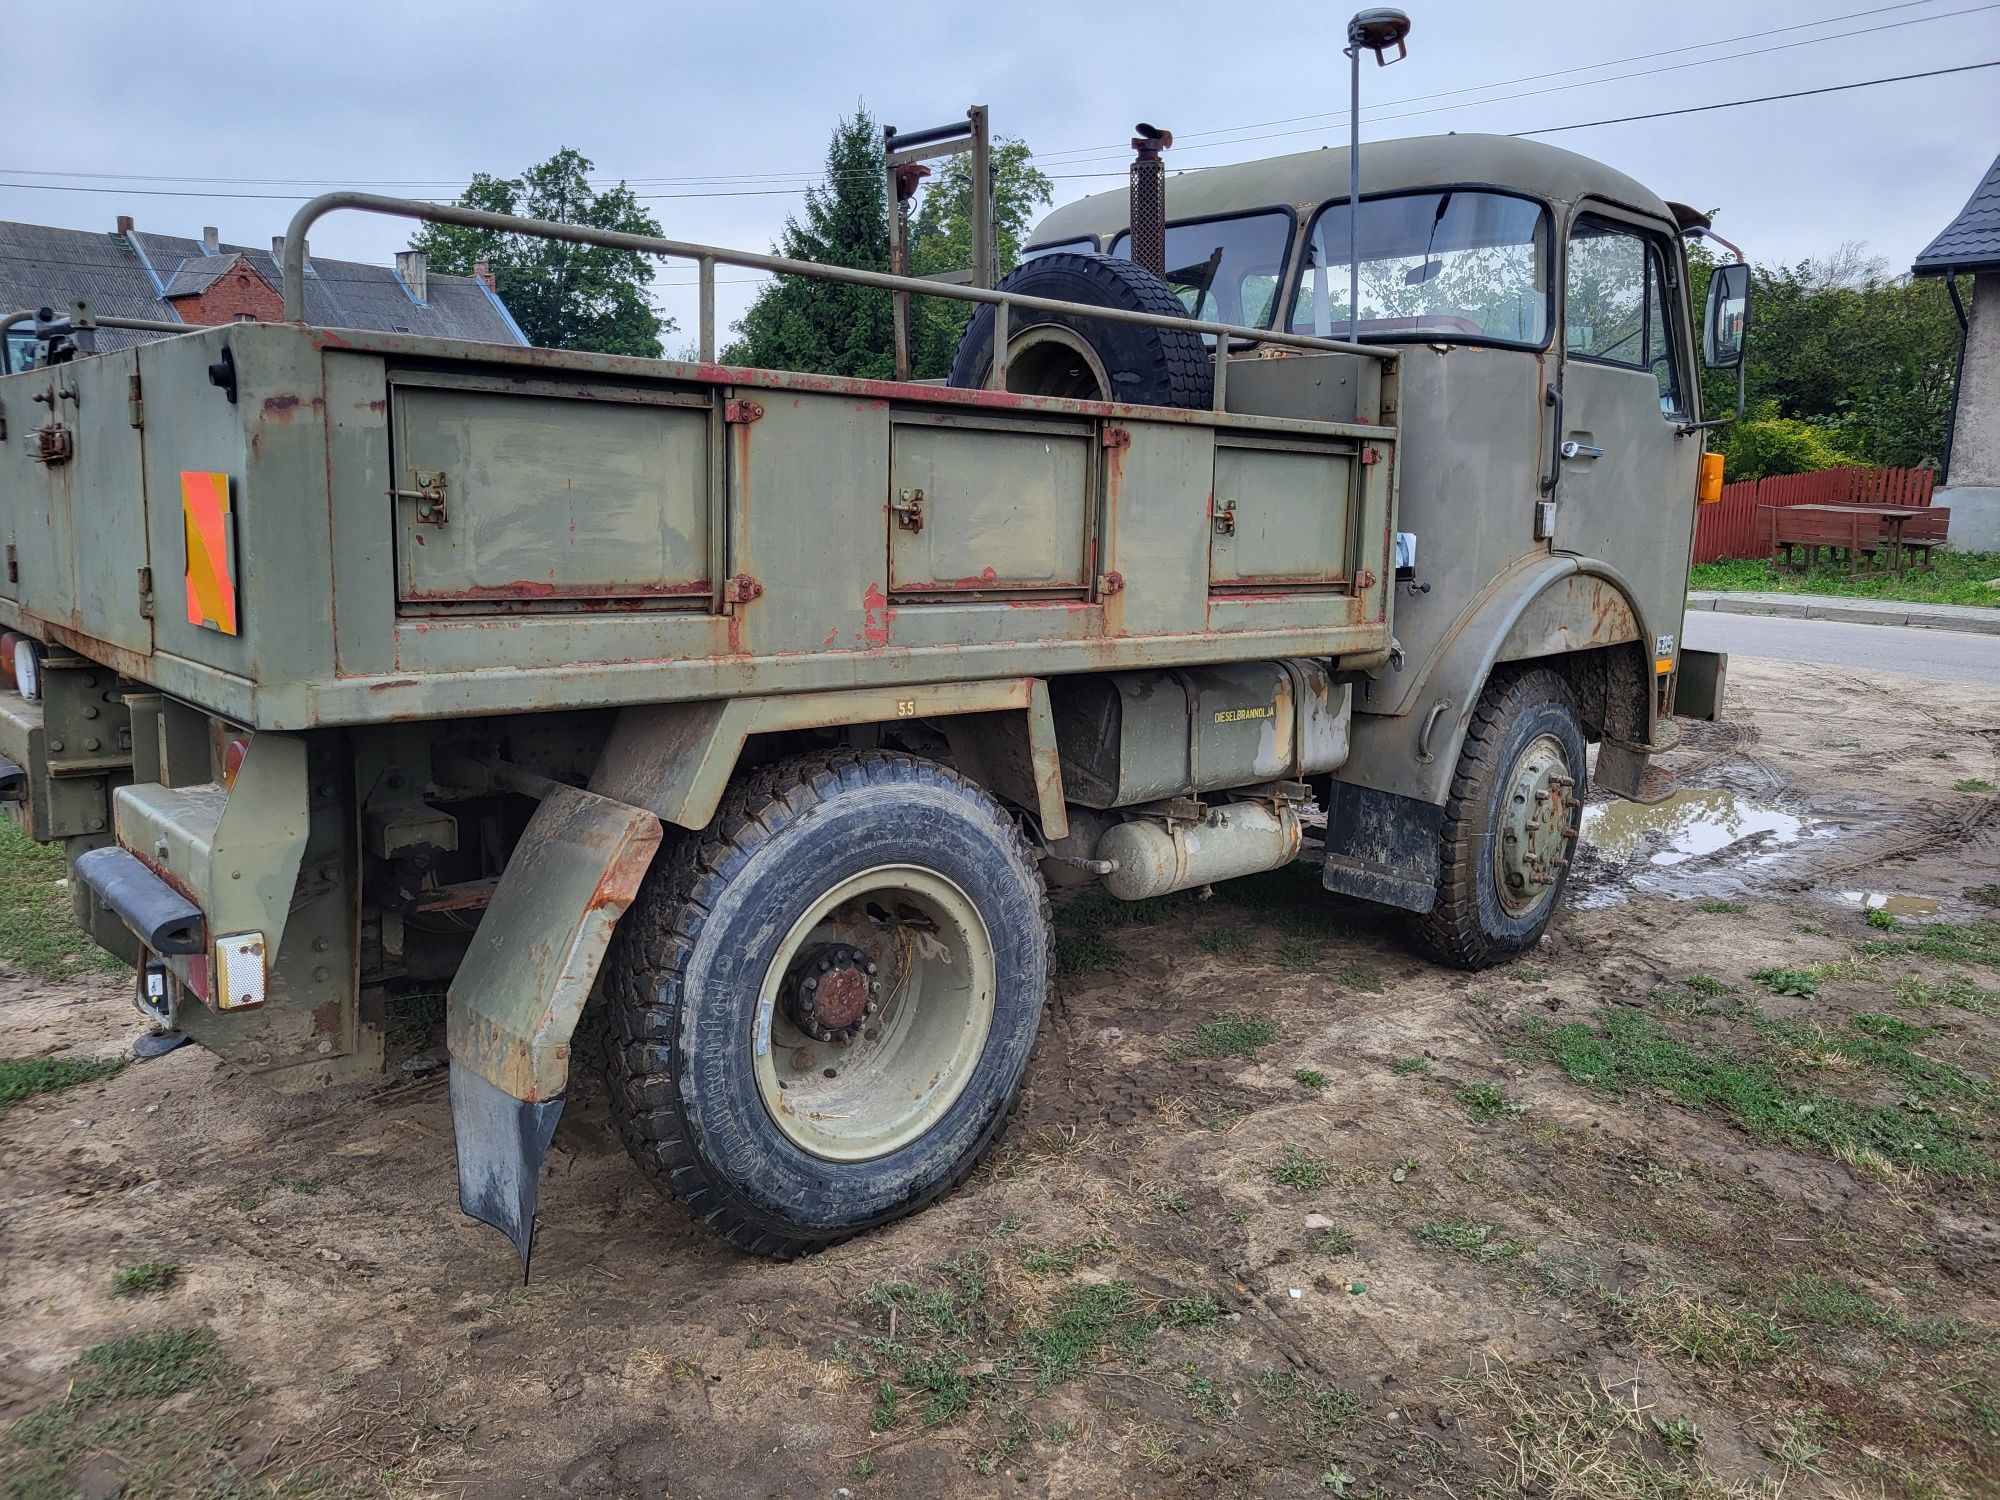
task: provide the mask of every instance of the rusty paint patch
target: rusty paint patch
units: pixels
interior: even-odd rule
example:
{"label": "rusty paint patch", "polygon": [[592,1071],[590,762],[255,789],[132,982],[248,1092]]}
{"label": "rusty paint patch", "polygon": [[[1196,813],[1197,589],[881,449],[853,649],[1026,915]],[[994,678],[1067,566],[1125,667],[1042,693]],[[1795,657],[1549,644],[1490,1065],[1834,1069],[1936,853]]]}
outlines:
{"label": "rusty paint patch", "polygon": [[890,625],[893,615],[889,600],[878,583],[871,582],[864,597],[864,611],[863,630],[860,637],[871,650],[887,646],[890,636]]}

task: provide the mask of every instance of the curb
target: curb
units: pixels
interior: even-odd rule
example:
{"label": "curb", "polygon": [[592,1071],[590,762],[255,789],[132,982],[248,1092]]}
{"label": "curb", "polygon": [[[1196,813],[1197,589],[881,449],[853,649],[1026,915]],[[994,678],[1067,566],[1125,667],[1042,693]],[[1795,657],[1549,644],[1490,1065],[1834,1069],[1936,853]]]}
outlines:
{"label": "curb", "polygon": [[1886,601],[1879,604],[1837,597],[1807,595],[1781,598],[1708,592],[1689,594],[1687,609],[1759,616],[1805,619],[2000,635],[2000,610],[1966,606],[1925,606]]}

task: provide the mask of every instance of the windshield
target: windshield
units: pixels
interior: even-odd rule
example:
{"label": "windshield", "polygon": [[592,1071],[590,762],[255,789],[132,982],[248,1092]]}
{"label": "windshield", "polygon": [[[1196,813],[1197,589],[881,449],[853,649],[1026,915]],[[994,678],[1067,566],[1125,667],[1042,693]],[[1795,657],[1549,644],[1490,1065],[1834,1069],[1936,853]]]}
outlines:
{"label": "windshield", "polygon": [[[1547,215],[1537,202],[1496,193],[1459,189],[1365,200],[1360,208],[1358,242],[1360,303],[1358,337],[1471,337],[1540,346],[1548,331],[1549,235]],[[1292,311],[1291,328],[1295,332],[1342,337],[1348,326],[1349,213],[1346,203],[1327,205],[1314,222]]]}
{"label": "windshield", "polygon": [[[1165,234],[1166,278],[1195,319],[1268,327],[1274,312],[1275,294],[1290,247],[1292,216],[1283,210],[1272,210],[1225,218],[1168,225]],[[1109,254],[1130,259],[1131,236],[1128,230],[1115,237]]]}

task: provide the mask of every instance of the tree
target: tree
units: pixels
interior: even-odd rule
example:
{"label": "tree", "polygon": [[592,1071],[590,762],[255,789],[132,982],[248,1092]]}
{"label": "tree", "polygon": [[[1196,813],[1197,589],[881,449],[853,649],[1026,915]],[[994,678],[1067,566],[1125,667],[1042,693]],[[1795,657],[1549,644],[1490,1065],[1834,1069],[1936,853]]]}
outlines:
{"label": "tree", "polygon": [[[924,189],[910,223],[911,268],[918,276],[971,267],[973,262],[972,177],[970,152],[950,157]],[[1003,276],[1019,264],[1021,245],[1040,207],[1052,201],[1052,182],[1032,164],[1032,152],[1023,140],[1004,138],[994,141],[991,154],[994,171],[993,211],[998,274]],[[912,370],[917,379],[946,375],[954,353],[974,310],[972,303],[943,299],[912,301]]]}
{"label": "tree", "polygon": [[[735,329],[739,336],[722,354],[727,362],[877,379],[894,375],[893,317],[890,294],[804,278],[780,278],[760,293]],[[803,216],[789,218],[773,253],[859,269],[888,270],[888,242],[881,132],[864,106],[836,126],[827,152],[824,184],[809,190]],[[972,259],[970,154],[951,156],[924,190],[910,222],[910,266],[915,275],[968,267]],[[993,148],[996,183],[994,214],[1001,273],[1018,263],[1020,246],[1038,206],[1051,200],[1050,180],[1031,165],[1031,153],[1024,142],[1002,139]],[[970,313],[970,304],[937,298],[911,299],[912,372],[918,379],[945,375]]]}
{"label": "tree", "polygon": [[[1960,333],[1945,290],[1933,281],[1889,276],[1885,262],[1848,243],[1832,254],[1787,266],[1753,266],[1751,319],[1745,377],[1750,419],[1738,430],[1725,426],[1710,440],[1728,455],[1729,475],[1746,478],[1837,464],[1873,464],[1904,467],[1938,463],[1945,442]],[[1733,371],[1704,374],[1704,406],[1711,417],[1733,411],[1736,383]],[[1699,319],[1714,261],[1700,245],[1690,245],[1690,297]]]}
{"label": "tree", "polygon": [[[890,378],[894,374],[891,303],[886,292],[811,278],[783,277],[761,290],[734,330],[740,335],[722,353],[727,363],[868,378]],[[828,148],[824,184],[808,189],[803,215],[788,217],[773,254],[864,270],[887,271],[888,245],[879,129],[863,105],[836,125]]]}
{"label": "tree", "polygon": [[[647,255],[459,226],[433,224],[414,235],[410,248],[425,251],[432,268],[447,274],[471,275],[478,260],[490,263],[499,294],[531,343],[536,346],[654,357],[661,353],[661,338],[676,326],[653,310],[646,289],[656,272]],[[615,189],[595,190],[588,179],[594,163],[566,147],[515,179],[477,173],[457,202],[462,207],[657,237],[662,228],[622,182]]]}

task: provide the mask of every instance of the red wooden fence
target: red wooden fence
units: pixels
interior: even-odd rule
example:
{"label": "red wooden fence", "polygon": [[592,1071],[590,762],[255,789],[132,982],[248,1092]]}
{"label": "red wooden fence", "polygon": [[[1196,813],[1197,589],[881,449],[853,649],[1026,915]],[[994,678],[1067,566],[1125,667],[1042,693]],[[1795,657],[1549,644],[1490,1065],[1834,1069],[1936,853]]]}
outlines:
{"label": "red wooden fence", "polygon": [[1725,484],[1720,502],[1699,507],[1694,549],[1695,564],[1740,558],[1757,559],[1768,555],[1757,541],[1756,512],[1759,505],[1785,506],[1808,503],[1860,503],[1886,505],[1929,506],[1936,474],[1929,468],[1841,468]]}

